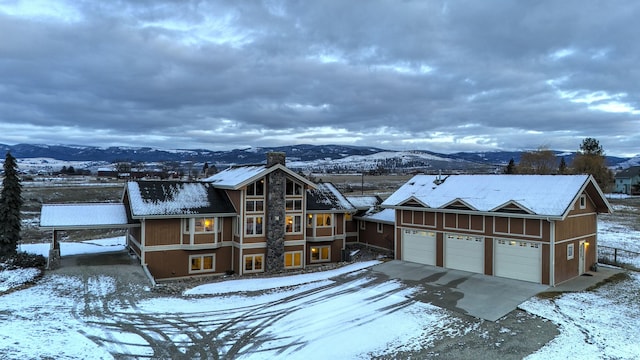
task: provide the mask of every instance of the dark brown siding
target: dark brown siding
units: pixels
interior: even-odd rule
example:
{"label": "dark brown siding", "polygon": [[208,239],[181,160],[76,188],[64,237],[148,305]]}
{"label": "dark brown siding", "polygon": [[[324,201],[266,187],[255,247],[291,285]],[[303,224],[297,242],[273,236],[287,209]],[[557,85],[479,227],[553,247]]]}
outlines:
{"label": "dark brown siding", "polygon": [[359,242],[366,245],[371,246],[387,249],[393,252],[394,240],[394,226],[389,224],[383,224],[383,232],[379,233],[377,230],[377,223],[371,222],[367,222],[366,230],[359,230]]}
{"label": "dark brown siding", "polygon": [[180,225],[181,223],[180,219],[146,219],[145,233],[145,246],[168,245],[175,245],[180,244],[181,238],[181,229]]}
{"label": "dark brown siding", "polygon": [[484,273],[487,275],[493,275],[493,239],[488,237],[485,237],[484,242]]}
{"label": "dark brown siding", "polygon": [[215,254],[215,270],[209,274],[218,274],[223,273],[227,270],[231,269],[231,247],[224,247],[213,250],[206,250],[188,251],[182,250],[160,251],[147,251],[145,257],[149,269],[154,278],[159,279],[204,275],[208,273],[189,274],[190,263],[189,258],[190,255],[208,254]]}
{"label": "dark brown siding", "polygon": [[436,234],[436,265],[442,267],[444,266],[444,234],[440,232]]}

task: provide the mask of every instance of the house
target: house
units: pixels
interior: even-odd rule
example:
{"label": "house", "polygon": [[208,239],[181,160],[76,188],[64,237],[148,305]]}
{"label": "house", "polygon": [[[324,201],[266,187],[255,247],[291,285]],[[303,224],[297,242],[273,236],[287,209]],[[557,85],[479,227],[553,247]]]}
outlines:
{"label": "house", "polygon": [[597,214],[610,213],[612,209],[593,177],[586,175],[468,175],[437,176],[416,175],[401,187],[382,203],[383,207],[395,210],[395,259],[544,284],[553,286],[584,273],[597,263]]}
{"label": "house", "polygon": [[139,222],[141,226],[132,228],[128,237],[128,245],[155,279],[163,279],[229,273],[247,274],[300,268],[320,263],[341,261],[347,235],[346,223],[356,210],[331,183],[315,184],[286,167],[284,153],[269,153],[266,164],[231,167],[199,182],[163,181],[132,181],[127,184],[123,201],[132,222]]}
{"label": "house", "polygon": [[352,216],[357,210],[332,183],[319,183],[316,188],[307,190],[307,208],[306,240],[310,256],[308,259],[308,263],[329,262],[335,262],[343,260],[342,250],[346,249],[347,229],[347,224],[352,222]]}
{"label": "house", "polygon": [[347,244],[356,244],[359,240],[359,230],[358,217],[359,217],[368,212],[377,210],[382,202],[382,200],[378,195],[349,195],[345,198],[355,207],[356,211],[347,223]]}
{"label": "house", "polygon": [[393,251],[393,247],[395,240],[395,211],[392,209],[380,209],[382,199],[376,195],[355,195],[346,197],[356,208],[358,212],[353,216],[356,233],[350,237],[350,244],[358,244],[384,251]]}
{"label": "house", "polygon": [[615,193],[634,194],[640,194],[640,166],[633,166],[629,168],[618,172],[615,176]]}

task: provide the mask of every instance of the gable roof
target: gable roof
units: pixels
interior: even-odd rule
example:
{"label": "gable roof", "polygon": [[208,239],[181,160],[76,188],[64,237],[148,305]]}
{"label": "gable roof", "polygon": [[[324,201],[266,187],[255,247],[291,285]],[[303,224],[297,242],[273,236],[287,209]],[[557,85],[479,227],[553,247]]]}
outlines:
{"label": "gable roof", "polygon": [[631,178],[640,176],[640,166],[633,166],[631,167],[621,171],[615,175],[615,178],[618,179],[627,178]]}
{"label": "gable roof", "polygon": [[455,202],[461,202],[468,205],[472,209],[481,212],[493,212],[516,207],[531,215],[560,218],[566,217],[572,206],[583,191],[587,191],[598,208],[598,212],[611,212],[611,208],[592,176],[586,175],[454,175],[446,177],[426,175],[416,175],[401,187],[382,203],[383,207],[399,207],[412,200],[429,208],[441,209]]}
{"label": "gable roof", "polygon": [[127,183],[126,193],[128,197],[132,218],[151,216],[162,216],[220,214],[235,214],[235,209],[224,191],[216,189],[211,183],[171,181],[132,181]]}
{"label": "gable roof", "polygon": [[332,183],[325,183],[316,184],[317,188],[307,190],[307,210],[312,211],[337,211],[354,212],[357,210]]}
{"label": "gable roof", "polygon": [[265,165],[247,165],[228,168],[202,181],[213,183],[218,188],[224,189],[237,190],[263,177],[276,170],[281,170],[291,177],[311,187],[315,187],[315,184],[302,176],[289,169],[285,166],[280,164],[276,164],[269,167]]}

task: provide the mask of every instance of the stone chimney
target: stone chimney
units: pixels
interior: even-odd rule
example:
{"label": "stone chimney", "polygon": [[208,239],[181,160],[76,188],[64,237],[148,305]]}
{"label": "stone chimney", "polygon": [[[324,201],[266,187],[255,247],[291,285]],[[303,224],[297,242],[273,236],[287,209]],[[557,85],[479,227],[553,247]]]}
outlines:
{"label": "stone chimney", "polygon": [[283,152],[270,152],[266,154],[267,158],[267,162],[265,166],[270,167],[277,164],[286,165],[285,163],[286,159],[286,154]]}

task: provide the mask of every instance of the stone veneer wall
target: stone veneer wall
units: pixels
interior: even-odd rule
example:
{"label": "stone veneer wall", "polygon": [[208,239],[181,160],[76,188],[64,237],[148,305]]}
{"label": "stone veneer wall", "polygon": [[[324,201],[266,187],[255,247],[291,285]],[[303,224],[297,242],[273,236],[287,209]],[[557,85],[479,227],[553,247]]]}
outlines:
{"label": "stone veneer wall", "polygon": [[[267,183],[266,216],[267,220],[266,227],[266,234],[267,246],[265,266],[266,272],[276,272],[284,269],[284,246],[285,224],[285,202],[286,174],[280,170],[276,170],[268,175]],[[267,166],[272,166],[276,164],[285,164],[285,153],[269,153],[267,156]]]}

